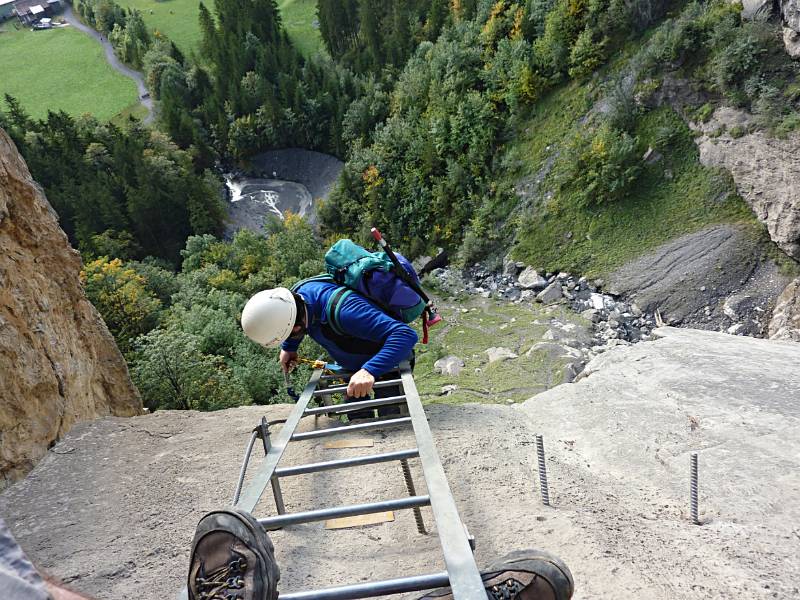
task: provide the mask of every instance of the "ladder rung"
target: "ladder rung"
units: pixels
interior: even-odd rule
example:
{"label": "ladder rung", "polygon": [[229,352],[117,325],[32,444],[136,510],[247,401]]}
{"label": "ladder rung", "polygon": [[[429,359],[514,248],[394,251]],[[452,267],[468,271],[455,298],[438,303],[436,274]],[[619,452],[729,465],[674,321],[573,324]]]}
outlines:
{"label": "ladder rung", "polygon": [[337,435],[341,434],[374,429],[379,429],[392,426],[407,424],[411,423],[411,417],[403,417],[401,418],[384,420],[340,427],[330,428],[301,433],[295,433],[291,438],[292,441],[297,441]]}
{"label": "ladder rung", "polygon": [[373,503],[360,504],[287,514],[258,519],[259,523],[267,529],[275,529],[291,525],[321,521],[334,518],[371,514],[382,512],[420,507],[430,505],[430,498],[427,494],[423,496],[415,496]]}
{"label": "ladder rung", "polygon": [[306,474],[329,470],[395,461],[418,457],[419,453],[416,448],[411,450],[396,451],[394,452],[321,462],[317,463],[312,463],[276,469],[274,473],[277,477],[282,477]]}
{"label": "ladder rung", "polygon": [[401,404],[405,402],[405,395],[401,395],[384,398],[341,404],[311,408],[305,410],[303,415],[328,414],[333,414],[350,412],[365,408],[373,408],[388,405]]}
{"label": "ladder rung", "polygon": [[355,584],[324,589],[283,594],[279,594],[278,600],[351,600],[432,589],[449,585],[449,577],[447,572],[407,577],[395,579]]}
{"label": "ladder rung", "polygon": [[[318,389],[313,392],[313,395],[316,396],[334,393],[341,393],[346,391],[348,386],[338,386],[327,388]],[[402,379],[392,379],[394,380],[378,381],[373,384],[373,389],[394,386],[402,385]]]}

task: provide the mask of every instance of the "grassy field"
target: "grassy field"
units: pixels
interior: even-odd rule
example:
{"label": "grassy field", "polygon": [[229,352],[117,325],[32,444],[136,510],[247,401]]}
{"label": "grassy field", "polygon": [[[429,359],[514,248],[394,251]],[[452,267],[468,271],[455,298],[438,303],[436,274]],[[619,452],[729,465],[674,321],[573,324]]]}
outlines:
{"label": "grassy field", "polygon": [[[120,5],[140,10],[146,23],[152,30],[164,33],[184,51],[188,53],[197,47],[200,37],[198,18],[199,0],[116,0]],[[316,0],[279,0],[279,8],[284,20],[284,25],[293,42],[305,56],[310,56],[322,46],[319,30],[312,25],[316,18]],[[213,1],[207,0],[205,6],[213,11]]]}
{"label": "grassy field", "polygon": [[63,110],[74,117],[88,112],[100,119],[110,119],[137,103],[137,90],[134,82],[118,73],[106,62],[100,45],[86,35],[69,27],[45,31],[16,30],[7,24],[4,31],[0,32],[0,64],[6,65],[0,78],[0,99],[5,93],[16,97],[32,117],[45,117],[48,110]]}
{"label": "grassy field", "polygon": [[313,55],[322,47],[322,43],[319,28],[314,26],[316,20],[316,0],[279,0],[278,6],[282,16],[284,27],[295,45],[305,57]]}

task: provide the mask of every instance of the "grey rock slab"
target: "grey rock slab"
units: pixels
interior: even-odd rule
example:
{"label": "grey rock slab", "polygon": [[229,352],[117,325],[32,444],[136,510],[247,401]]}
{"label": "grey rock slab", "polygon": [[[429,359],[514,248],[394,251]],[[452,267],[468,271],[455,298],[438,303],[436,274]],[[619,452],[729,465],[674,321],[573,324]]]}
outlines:
{"label": "grey rock slab", "polygon": [[705,313],[705,306],[716,306],[733,293],[745,292],[755,297],[760,306],[773,300],[788,283],[789,278],[781,274],[774,262],[767,258],[765,245],[747,230],[731,225],[723,224],[709,227],[666,243],[636,260],[628,263],[610,275],[608,288],[611,293],[632,299],[644,312],[653,313],[658,308],[666,322],[670,320],[697,327],[717,329],[725,317],[721,313],[709,322]]}
{"label": "grey rock slab", "polygon": [[549,285],[537,295],[537,300],[545,304],[552,304],[562,299],[563,295],[560,282],[555,281]]}
{"label": "grey rock slab", "polygon": [[[796,537],[800,514],[800,436],[796,435],[800,424],[800,345],[696,330],[661,328],[658,341],[611,349],[591,360],[579,382],[551,389],[531,398],[522,405],[535,429],[544,435],[550,459],[561,461],[562,484],[550,486],[561,496],[553,501],[558,510],[587,509],[620,565],[632,560],[644,575],[639,588],[622,594],[631,598],[732,598],[743,593],[759,598],[788,598],[797,595],[800,565],[796,558]],[[699,452],[701,528],[688,523],[689,453]],[[674,532],[662,550],[651,547],[655,529]],[[608,500],[597,502],[582,497],[582,485],[595,485],[597,495]],[[662,561],[663,580],[647,566],[650,561]],[[615,543],[628,535],[637,540],[628,547]],[[659,586],[661,591],[643,592],[650,586]],[[549,477],[557,471],[548,463]],[[683,569],[686,579],[674,575]],[[626,529],[636,528],[641,538]],[[701,564],[703,575],[694,569]]]}
{"label": "grey rock slab", "polygon": [[791,282],[780,295],[777,300],[769,323],[768,332],[770,339],[775,339],[800,342],[800,277]]}
{"label": "grey rock slab", "polygon": [[518,286],[524,290],[540,290],[546,287],[548,281],[539,274],[533,267],[526,267],[518,277]]}
{"label": "grey rock slab", "polygon": [[[476,559],[482,566],[515,549],[537,546],[564,558],[576,577],[576,600],[656,599],[795,598],[800,571],[796,550],[800,481],[800,405],[800,345],[699,331],[663,329],[659,341],[609,349],[589,363],[591,373],[572,385],[557,387],[519,405],[429,405],[425,407],[440,458],[463,521],[477,538]],[[44,570],[96,600],[172,598],[185,579],[190,543],[196,523],[205,512],[229,504],[246,441],[254,424],[265,414],[269,420],[287,416],[290,405],[236,408],[212,413],[165,411],[131,419],[107,418],[76,426],[25,479],[0,494],[0,511],[31,558]],[[393,523],[331,532],[314,523],[270,533],[282,573],[281,593],[442,569],[438,537],[417,535],[411,511],[397,511]],[[283,479],[287,507],[292,511],[401,497],[407,493],[396,463]],[[290,465],[362,455],[360,450],[328,450],[322,440],[290,444],[282,464]],[[699,451],[701,528],[688,523],[688,452]],[[536,494],[534,436],[544,434],[552,508],[542,506]],[[414,441],[410,431],[392,429],[371,434],[375,447],[362,449],[365,455],[407,449]],[[275,514],[268,491],[256,510],[257,517]],[[415,461],[410,461],[414,478],[423,481]],[[322,418],[317,427],[336,426]],[[303,431],[316,425],[307,418]]]}
{"label": "grey rock slab", "polygon": [[783,37],[784,47],[788,55],[795,59],[800,58],[800,33],[789,27],[783,27]]}

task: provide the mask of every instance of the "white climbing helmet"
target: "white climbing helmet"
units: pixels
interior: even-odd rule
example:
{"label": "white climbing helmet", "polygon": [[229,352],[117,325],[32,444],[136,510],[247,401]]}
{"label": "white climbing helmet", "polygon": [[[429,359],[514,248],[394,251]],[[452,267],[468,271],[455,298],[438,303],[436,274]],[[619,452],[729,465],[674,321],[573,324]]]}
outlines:
{"label": "white climbing helmet", "polygon": [[259,292],[250,298],[242,312],[241,323],[244,333],[252,340],[266,347],[276,347],[289,337],[295,323],[297,310],[294,298],[290,290],[286,288],[280,287]]}

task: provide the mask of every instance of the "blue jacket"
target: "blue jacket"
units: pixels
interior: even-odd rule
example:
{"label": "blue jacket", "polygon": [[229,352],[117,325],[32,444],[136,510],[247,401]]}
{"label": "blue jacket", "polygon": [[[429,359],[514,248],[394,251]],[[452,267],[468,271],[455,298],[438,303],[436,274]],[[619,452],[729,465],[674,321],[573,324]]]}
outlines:
{"label": "blue jacket", "polygon": [[[326,308],[329,298],[340,287],[334,283],[310,281],[299,288],[297,292],[305,302],[310,322],[307,327],[307,333],[330,354],[337,364],[354,371],[364,368],[377,378],[398,365],[402,361],[410,358],[413,348],[419,339],[416,332],[408,325],[392,318],[358,293],[349,294],[342,302],[337,321],[340,329],[346,332],[348,336],[337,335],[327,323]],[[282,350],[296,352],[301,340],[288,339],[282,345]]]}

